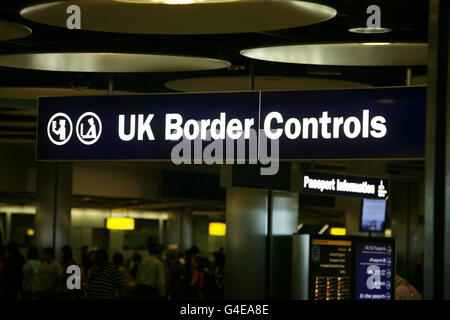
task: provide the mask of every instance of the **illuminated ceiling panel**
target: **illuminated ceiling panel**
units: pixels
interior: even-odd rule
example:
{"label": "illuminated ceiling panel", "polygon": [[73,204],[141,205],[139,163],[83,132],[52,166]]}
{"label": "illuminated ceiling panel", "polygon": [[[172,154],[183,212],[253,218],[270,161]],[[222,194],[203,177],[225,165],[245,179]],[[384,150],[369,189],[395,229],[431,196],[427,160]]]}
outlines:
{"label": "illuminated ceiling panel", "polygon": [[10,54],[0,55],[0,66],[25,69],[52,71],[82,72],[166,72],[209,70],[227,68],[231,64],[227,61],[202,57],[179,56],[173,55],[149,54],[121,53],[87,52],[69,52],[67,53],[36,53]]}
{"label": "illuminated ceiling panel", "polygon": [[275,30],[297,27],[319,23],[332,18],[337,14],[336,10],[327,6],[306,1],[284,0],[236,0],[232,1],[220,0],[78,0],[66,1],[46,2],[26,7],[20,11],[22,17],[39,23],[66,28],[66,21],[69,16],[66,12],[67,8],[73,4],[79,6],[81,14],[81,30],[123,33],[146,34],[216,34],[253,32]]}
{"label": "illuminated ceiling panel", "polygon": [[280,46],[265,47],[241,50],[241,54],[249,58],[266,61],[290,63],[320,65],[349,66],[402,66],[423,65],[427,65],[427,51],[428,47],[426,43],[400,43],[378,42],[367,42],[365,43],[338,43],[316,44],[304,44]]}

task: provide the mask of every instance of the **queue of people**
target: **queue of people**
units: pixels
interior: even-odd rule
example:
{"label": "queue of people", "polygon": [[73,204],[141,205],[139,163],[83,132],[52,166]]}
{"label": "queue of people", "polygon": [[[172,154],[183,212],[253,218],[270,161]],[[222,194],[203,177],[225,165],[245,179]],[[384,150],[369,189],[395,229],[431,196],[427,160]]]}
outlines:
{"label": "queue of people", "polygon": [[0,249],[0,297],[10,299],[25,298],[23,299],[46,298],[50,298],[59,291],[63,291],[62,283],[63,277],[63,269],[60,263],[54,259],[55,255],[54,249],[49,247],[42,250],[42,260],[39,259],[39,250],[35,247],[30,247],[27,252],[27,260],[22,256],[16,244],[10,243],[6,248]]}
{"label": "queue of people", "polygon": [[[80,256],[77,263],[70,246],[62,246],[60,253],[60,261],[56,261],[54,248],[44,248],[41,253],[36,247],[29,247],[25,259],[16,244],[11,243],[6,247],[0,247],[0,298],[13,299],[58,299],[62,298],[77,299],[142,299],[155,300],[168,299],[172,300],[187,299],[223,299],[224,266],[225,258],[223,249],[215,252],[213,261],[202,255],[197,247],[192,247],[183,254],[175,250],[166,250],[160,245],[154,245],[149,248],[149,255],[143,258],[139,252],[135,251],[127,262],[121,253],[116,253],[111,257],[106,249],[89,250],[87,246],[82,248]],[[69,266],[78,266],[80,271],[81,290],[72,290],[68,288],[67,281],[71,274],[66,272]]]}

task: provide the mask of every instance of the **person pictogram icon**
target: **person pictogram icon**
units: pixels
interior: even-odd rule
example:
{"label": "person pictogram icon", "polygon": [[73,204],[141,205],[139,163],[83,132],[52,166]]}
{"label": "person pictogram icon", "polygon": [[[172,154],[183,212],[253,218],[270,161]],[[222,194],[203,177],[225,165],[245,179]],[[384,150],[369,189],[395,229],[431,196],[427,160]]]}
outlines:
{"label": "person pictogram icon", "polygon": [[75,127],[77,136],[80,142],[86,145],[91,145],[98,141],[101,135],[102,131],[102,124],[100,119],[96,113],[90,112],[86,112],[80,116],[77,122]]}
{"label": "person pictogram icon", "polygon": [[66,138],[66,120],[64,119],[60,119],[59,122],[59,128],[57,129],[58,120],[53,120],[52,123],[52,132],[56,135],[57,135],[60,141],[64,141]]}
{"label": "person pictogram icon", "polygon": [[383,180],[380,180],[380,185],[378,187],[378,197],[381,198],[385,198],[385,197],[387,193],[387,191],[384,185]]}
{"label": "person pictogram icon", "polygon": [[53,115],[49,120],[47,127],[47,134],[50,141],[52,143],[55,145],[63,145],[70,140],[72,134],[73,128],[71,120],[67,114],[59,112]]}
{"label": "person pictogram icon", "polygon": [[92,118],[92,117],[88,119],[89,128],[87,132],[88,133],[83,134],[84,130],[84,125],[85,124],[81,123],[81,136],[85,139],[92,139],[96,138],[97,134],[94,118]]}

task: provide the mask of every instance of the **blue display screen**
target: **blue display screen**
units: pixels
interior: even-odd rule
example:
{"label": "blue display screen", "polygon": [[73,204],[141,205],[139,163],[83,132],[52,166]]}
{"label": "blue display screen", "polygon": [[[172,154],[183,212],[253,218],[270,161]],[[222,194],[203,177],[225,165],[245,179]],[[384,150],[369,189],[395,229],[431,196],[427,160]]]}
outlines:
{"label": "blue display screen", "polygon": [[395,287],[394,249],[392,244],[379,242],[357,242],[355,245],[356,253],[355,268],[355,299],[360,300],[393,300]]}
{"label": "blue display screen", "polygon": [[386,214],[387,200],[373,199],[363,199],[362,211],[361,218],[361,230],[364,231],[379,232],[384,231],[385,227]]}

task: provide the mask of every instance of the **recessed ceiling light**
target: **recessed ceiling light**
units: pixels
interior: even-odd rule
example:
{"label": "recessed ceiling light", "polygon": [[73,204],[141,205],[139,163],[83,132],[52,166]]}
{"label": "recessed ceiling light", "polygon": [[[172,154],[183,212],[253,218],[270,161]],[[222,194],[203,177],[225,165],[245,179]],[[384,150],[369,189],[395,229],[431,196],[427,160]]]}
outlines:
{"label": "recessed ceiling light", "polygon": [[355,28],[352,28],[348,29],[349,32],[365,34],[374,34],[387,33],[392,31],[392,29],[380,27],[359,27]]}
{"label": "recessed ceiling light", "polygon": [[78,5],[82,9],[81,26],[82,30],[106,32],[142,34],[217,34],[257,32],[284,29],[309,25],[322,22],[332,18],[337,14],[336,10],[328,6],[307,1],[289,0],[72,0],[68,1],[49,1],[30,5],[20,11],[20,16],[35,22],[65,28],[68,15],[66,11],[69,5]]}
{"label": "recessed ceiling light", "polygon": [[393,43],[388,42],[365,42],[360,44],[362,44],[363,45],[374,46],[389,45]]}

